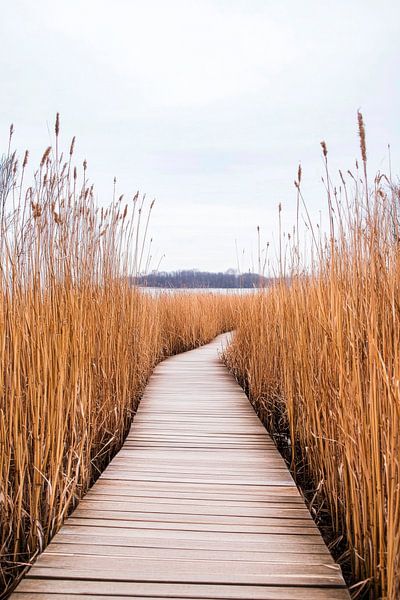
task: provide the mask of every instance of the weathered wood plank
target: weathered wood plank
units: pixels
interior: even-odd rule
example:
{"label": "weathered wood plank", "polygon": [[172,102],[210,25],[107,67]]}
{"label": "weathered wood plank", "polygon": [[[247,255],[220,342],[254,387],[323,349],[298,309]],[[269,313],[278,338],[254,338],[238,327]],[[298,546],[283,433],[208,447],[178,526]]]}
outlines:
{"label": "weathered wood plank", "polygon": [[158,514],[203,515],[232,517],[287,518],[291,518],[311,520],[311,517],[306,508],[300,505],[289,507],[283,507],[278,503],[271,506],[254,507],[242,506],[232,506],[221,504],[218,506],[212,506],[206,503],[201,504],[193,502],[179,503],[157,503],[148,499],[144,502],[134,501],[118,501],[112,498],[105,500],[96,497],[92,499],[85,499],[80,505],[79,510],[84,511],[107,511],[118,512],[123,511],[134,513],[139,517],[146,509],[146,513]]}
{"label": "weathered wood plank", "polygon": [[327,552],[326,548],[321,537],[317,535],[303,534],[291,534],[286,531],[283,533],[266,533],[261,535],[257,533],[224,531],[215,536],[215,531],[201,531],[183,529],[161,528],[143,529],[131,527],[121,528],[117,527],[87,526],[82,520],[82,525],[72,525],[68,520],[61,531],[64,535],[75,534],[90,536],[102,536],[106,544],[109,537],[118,537],[122,536],[133,539],[165,538],[170,539],[182,539],[198,541],[205,541],[209,542],[218,539],[218,542],[227,542],[231,544],[238,544],[242,547],[257,549],[265,548],[270,549],[274,544],[287,543],[294,545],[298,543],[303,544],[320,544],[326,554]]}
{"label": "weathered wood plank", "polygon": [[[53,600],[60,600],[59,594],[73,594],[73,600],[80,595],[87,600],[89,594],[110,598],[132,597],[139,598],[176,598],[188,600],[192,599],[213,600],[349,600],[345,589],[312,587],[258,586],[198,585],[169,583],[169,584],[109,581],[92,581],[34,579],[26,578],[19,587],[20,594],[31,593],[29,600],[38,600],[37,593],[41,594],[41,600],[52,598],[52,594],[58,594]],[[23,595],[20,600],[28,600]],[[66,596],[70,600],[72,596]]]}
{"label": "weathered wood plank", "polygon": [[[250,572],[246,564],[240,562],[221,571],[218,570],[219,565],[214,562],[197,561],[194,567],[187,565],[188,561],[152,561],[144,561],[138,565],[138,569],[130,568],[120,557],[115,561],[109,559],[104,562],[104,568],[97,567],[99,561],[97,556],[95,560],[89,558],[87,569],[77,567],[63,566],[58,568],[35,565],[35,569],[30,572],[29,578],[57,578],[80,579],[90,581],[127,581],[157,583],[168,583],[172,581],[176,583],[195,583],[225,585],[287,585],[329,587],[337,587],[341,585],[341,578],[333,569],[335,565],[331,565],[331,572],[323,566],[317,565],[303,565],[273,564],[269,570],[266,563],[260,573]],[[76,562],[83,562],[83,557],[76,557]],[[113,569],[106,569],[107,564],[113,564]],[[256,563],[250,563],[253,567],[252,571],[256,571]],[[239,570],[237,565],[242,565],[243,569]],[[69,561],[65,558],[67,565]]]}
{"label": "weathered wood plank", "polygon": [[158,523],[171,523],[175,524],[179,523],[221,525],[230,525],[233,529],[237,526],[256,527],[260,526],[263,527],[275,526],[280,524],[285,528],[301,528],[304,532],[304,528],[311,527],[314,529],[313,524],[311,519],[303,518],[297,518],[290,515],[273,514],[272,516],[264,516],[260,517],[256,516],[244,515],[239,516],[233,515],[219,515],[184,512],[175,512],[171,514],[167,512],[148,512],[126,511],[113,510],[109,508],[101,510],[101,509],[89,507],[79,507],[74,514],[75,519],[93,519],[120,520],[133,522]]}
{"label": "weathered wood plank", "polygon": [[[130,507],[137,506],[146,506],[152,503],[156,498],[158,507],[164,504],[170,504],[182,506],[190,506],[192,505],[208,507],[224,507],[228,510],[231,508],[272,508],[298,508],[305,511],[309,514],[300,498],[286,498],[283,496],[273,496],[269,498],[257,500],[236,499],[230,498],[227,501],[224,496],[213,498],[185,497],[158,496],[156,492],[146,491],[137,493],[128,491],[124,494],[108,494],[107,488],[95,494],[89,492],[86,496],[83,502],[100,502],[104,501],[113,502],[129,502]],[[122,489],[121,492],[126,491]]]}
{"label": "weathered wood plank", "polygon": [[291,534],[300,536],[307,535],[318,537],[319,533],[314,524],[306,525],[286,525],[283,523],[279,524],[261,525],[245,525],[233,524],[207,523],[168,521],[137,521],[125,519],[123,520],[102,518],[99,513],[98,518],[89,518],[71,516],[65,526],[96,526],[104,528],[110,528],[146,530],[166,530],[183,531],[206,532],[212,532],[220,534],[233,532],[238,533],[251,533],[255,535],[268,534]]}
{"label": "weathered wood plank", "polygon": [[[170,545],[168,549],[168,559],[196,560],[229,561],[272,563],[282,563],[283,559],[280,552],[285,552],[284,563],[315,564],[333,564],[333,559],[320,551],[322,547],[312,546],[314,552],[307,551],[307,546],[303,545],[301,551],[293,552],[291,546],[287,545],[278,552],[273,548],[268,552],[242,551],[231,545],[229,550],[187,547],[183,548],[176,548]],[[152,560],[157,559],[166,559],[166,547],[127,546],[109,545],[105,547],[103,543],[90,544],[84,536],[80,536],[81,542],[77,543],[75,539],[73,543],[59,542],[53,543],[46,553],[47,556],[53,555],[66,556],[79,556],[126,557]]]}

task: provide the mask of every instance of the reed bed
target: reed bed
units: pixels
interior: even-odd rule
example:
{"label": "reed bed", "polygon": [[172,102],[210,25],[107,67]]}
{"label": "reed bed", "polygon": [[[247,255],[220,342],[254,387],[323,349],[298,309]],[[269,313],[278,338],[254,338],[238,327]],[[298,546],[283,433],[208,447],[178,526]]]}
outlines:
{"label": "reed bed", "polygon": [[128,276],[138,271],[146,253],[146,234],[151,207],[147,210],[137,194],[126,206],[122,197],[114,199],[107,209],[96,208],[93,188],[88,183],[86,161],[80,172],[72,165],[74,140],[66,156],[59,152],[59,120],[57,116],[54,147],[46,150],[30,186],[25,186],[28,156],[27,152],[19,169],[17,157],[10,149],[0,164],[0,559],[0,591],[6,597],[21,571],[42,549],[121,445],[129,427],[142,391],[155,364],[167,356],[199,345],[232,328],[237,298],[209,294],[148,296],[130,286]]}
{"label": "reed bed", "polygon": [[[325,180],[330,218],[330,234],[323,240],[318,238],[314,229],[313,265],[302,268],[296,243],[287,252],[293,258],[290,272],[283,273],[274,286],[250,298],[239,310],[237,334],[226,355],[227,363],[247,389],[254,405],[279,444],[285,439],[295,476],[311,479],[314,494],[310,509],[315,513],[319,500],[329,510],[337,544],[347,544],[343,559],[351,559],[355,596],[395,600],[400,598],[400,287],[400,191],[386,176],[378,174],[369,188],[367,177],[364,120],[358,115],[361,146],[361,168],[353,173],[339,174],[339,184],[335,189],[329,174],[326,143],[321,143],[327,171]],[[302,200],[300,171],[296,182],[299,204]]]}

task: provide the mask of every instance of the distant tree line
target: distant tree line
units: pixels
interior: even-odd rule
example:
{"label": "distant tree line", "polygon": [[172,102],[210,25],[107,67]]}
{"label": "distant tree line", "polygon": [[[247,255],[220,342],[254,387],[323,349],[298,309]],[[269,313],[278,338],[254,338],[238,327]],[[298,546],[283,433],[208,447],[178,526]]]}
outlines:
{"label": "distant tree line", "polygon": [[265,287],[271,280],[254,273],[248,273],[238,274],[231,271],[216,273],[193,270],[184,270],[172,272],[157,272],[132,278],[132,282],[141,286],[163,288],[249,288]]}

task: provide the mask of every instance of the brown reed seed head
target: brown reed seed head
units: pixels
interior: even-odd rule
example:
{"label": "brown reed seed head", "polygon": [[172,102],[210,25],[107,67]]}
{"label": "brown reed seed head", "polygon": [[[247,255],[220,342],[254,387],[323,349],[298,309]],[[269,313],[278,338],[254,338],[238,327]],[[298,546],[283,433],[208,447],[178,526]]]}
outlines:
{"label": "brown reed seed head", "polygon": [[60,117],[58,111],[56,115],[55,128],[55,132],[57,138],[59,134],[60,124]]}
{"label": "brown reed seed head", "polygon": [[320,142],[320,146],[321,145],[324,157],[326,158],[328,153],[326,142],[324,140]]}
{"label": "brown reed seed head", "polygon": [[75,135],[72,139],[69,152],[69,154],[71,157],[74,151],[75,141],[75,138],[76,140]]}
{"label": "brown reed seed head", "polygon": [[24,168],[26,167],[28,162],[29,152],[27,149],[25,152],[23,163],[22,166]]}
{"label": "brown reed seed head", "polygon": [[358,125],[358,129],[360,141],[360,147],[362,159],[364,163],[364,165],[367,161],[366,143],[366,139],[365,126],[362,113],[359,110],[357,113]]}
{"label": "brown reed seed head", "polygon": [[35,219],[39,218],[42,214],[42,210],[41,206],[37,203],[32,202],[31,204],[32,210],[32,215],[34,218]]}
{"label": "brown reed seed head", "polygon": [[50,154],[51,150],[51,146],[49,146],[45,151],[40,162],[40,167],[43,167]]}
{"label": "brown reed seed head", "polygon": [[54,220],[57,225],[61,225],[62,224],[62,220],[59,214],[55,211],[53,211],[53,216]]}

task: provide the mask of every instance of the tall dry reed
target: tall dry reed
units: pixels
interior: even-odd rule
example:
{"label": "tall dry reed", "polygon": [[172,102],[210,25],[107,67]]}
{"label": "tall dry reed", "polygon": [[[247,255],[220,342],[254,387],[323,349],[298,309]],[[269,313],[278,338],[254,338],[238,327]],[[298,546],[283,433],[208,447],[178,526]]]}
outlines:
{"label": "tall dry reed", "polygon": [[[148,216],[137,194],[127,207],[120,196],[107,209],[95,207],[93,187],[88,184],[86,160],[80,173],[72,164],[74,140],[66,157],[59,150],[59,120],[57,116],[54,147],[46,149],[31,186],[24,186],[28,157],[27,153],[19,170],[17,156],[9,149],[0,166],[0,554],[1,567],[0,586],[5,596],[23,567],[43,548],[67,515],[120,446],[128,429],[143,388],[156,362],[168,355],[202,344],[232,326],[235,299],[210,295],[192,296],[184,295],[150,297],[129,286],[129,277],[145,258]],[[140,232],[140,220],[145,225]]]}
{"label": "tall dry reed", "polygon": [[[292,247],[293,267],[271,289],[257,295],[242,307],[236,336],[226,356],[229,365],[248,389],[251,397],[270,431],[279,439],[286,435],[290,440],[292,465],[297,472],[304,469],[313,482],[316,495],[328,507],[337,539],[345,538],[355,580],[354,592],[369,598],[400,599],[400,244],[400,191],[385,176],[378,174],[369,189],[367,182],[365,131],[362,116],[358,115],[363,167],[360,172],[340,174],[340,184],[335,188],[330,179],[326,143],[321,144],[327,169],[325,178],[330,218],[330,234],[321,242],[315,232],[314,259],[312,268],[299,266],[299,248]],[[302,204],[300,176],[295,184]]]}

